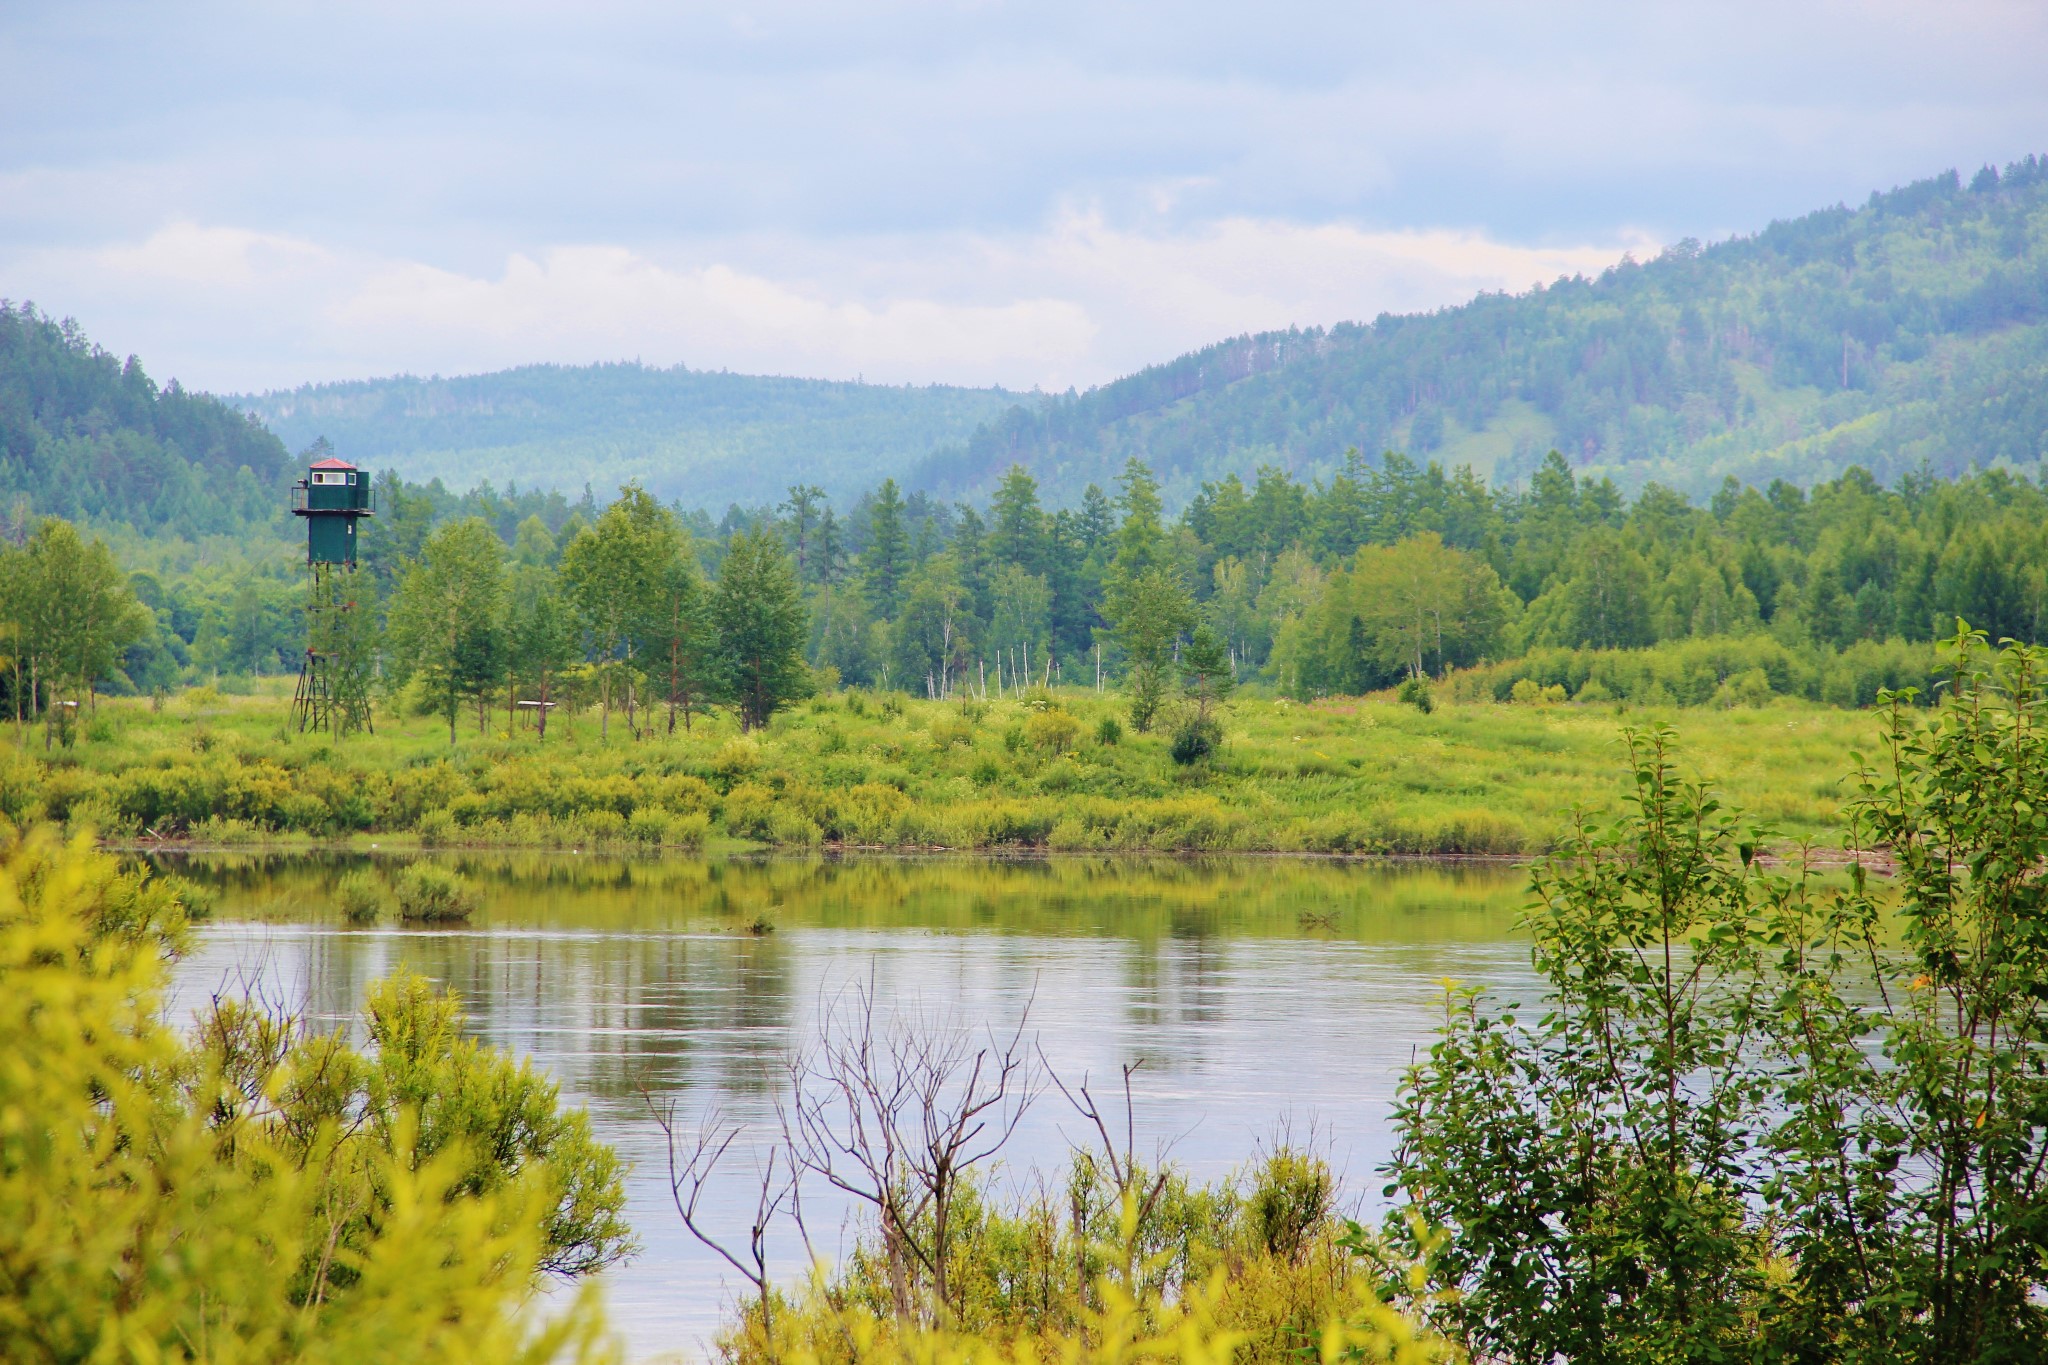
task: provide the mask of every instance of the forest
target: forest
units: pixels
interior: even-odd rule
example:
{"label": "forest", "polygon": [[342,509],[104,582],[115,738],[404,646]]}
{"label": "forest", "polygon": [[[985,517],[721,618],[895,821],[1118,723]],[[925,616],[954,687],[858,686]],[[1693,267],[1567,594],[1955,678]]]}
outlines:
{"label": "forest", "polygon": [[1683,239],[1648,261],[1625,260],[1594,278],[1568,277],[1521,295],[1491,294],[1437,312],[1234,338],[1089,391],[1015,406],[958,446],[934,452],[906,482],[950,495],[989,490],[1015,461],[1041,472],[1055,501],[1073,500],[1088,481],[1105,482],[1133,454],[1151,463],[1172,504],[1191,499],[1201,482],[1270,462],[1305,478],[1332,475],[1353,447],[1470,465],[1496,482],[1522,482],[1554,447],[1576,468],[1633,491],[1654,480],[1705,498],[1728,476],[1762,486],[1779,477],[1808,486],[1860,466],[1887,482],[1925,465],[1944,475],[1999,462],[2030,468],[2043,457],[2043,379],[2048,362],[2048,163],[2030,155],[2003,168],[1939,176],[1712,244]]}
{"label": "forest", "polygon": [[[1014,691],[1020,683],[1116,684],[1180,658],[1199,635],[1221,649],[1231,682],[1298,698],[1369,693],[1411,680],[1505,697],[1525,678],[1586,698],[1707,703],[1739,673],[1763,693],[1865,706],[1879,687],[1925,680],[1929,643],[1961,617],[2001,638],[2037,640],[2048,625],[2048,494],[2027,478],[1997,469],[1950,480],[1913,472],[1887,489],[1859,469],[1807,491],[1779,480],[1763,490],[1728,482],[1704,507],[1656,484],[1627,499],[1609,479],[1585,480],[1553,453],[1521,492],[1389,452],[1371,464],[1354,454],[1328,482],[1303,485],[1276,468],[1204,484],[1181,517],[1168,517],[1148,467],[1131,461],[1112,494],[1091,485],[1078,509],[1049,510],[1020,466],[982,507],[903,494],[890,479],[842,512],[813,487],[795,486],[780,507],[713,522],[663,505],[632,484],[610,503],[482,489],[460,498],[385,476],[365,540],[358,595],[374,605],[385,681],[400,687],[419,672],[419,602],[473,602],[474,667],[457,690],[472,703],[509,687],[642,707],[652,698],[690,710],[721,691],[701,670],[716,592],[737,546],[776,596],[807,679],[929,697]],[[95,615],[118,642],[60,663],[61,633],[34,614],[76,588],[24,588],[7,599],[14,679],[66,677],[117,694],[294,672],[305,641],[305,588],[282,548],[217,564],[115,567],[116,550],[66,525],[19,526],[0,567],[99,555],[97,571],[141,609]],[[1710,644],[1724,660],[1705,674],[1676,662]],[[28,582],[83,570],[24,567],[7,581]],[[26,681],[3,681],[32,712],[41,705]]]}

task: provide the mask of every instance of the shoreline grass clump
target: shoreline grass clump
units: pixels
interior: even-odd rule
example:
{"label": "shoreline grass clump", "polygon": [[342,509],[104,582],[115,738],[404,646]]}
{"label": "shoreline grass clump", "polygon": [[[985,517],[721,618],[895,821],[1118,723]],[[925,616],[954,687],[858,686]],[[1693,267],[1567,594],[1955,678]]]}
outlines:
{"label": "shoreline grass clump", "polygon": [[400,918],[406,921],[428,923],[467,923],[479,907],[479,897],[474,887],[453,870],[432,862],[420,861],[408,865],[396,878],[396,898]]}
{"label": "shoreline grass clump", "polygon": [[388,906],[383,884],[369,869],[357,869],[342,876],[335,886],[335,903],[347,922],[354,925],[372,925],[383,916]]}

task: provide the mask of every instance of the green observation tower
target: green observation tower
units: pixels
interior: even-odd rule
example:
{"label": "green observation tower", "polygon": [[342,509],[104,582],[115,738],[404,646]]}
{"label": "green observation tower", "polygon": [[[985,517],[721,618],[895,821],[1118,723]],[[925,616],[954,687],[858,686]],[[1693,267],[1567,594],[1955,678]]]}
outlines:
{"label": "green observation tower", "polygon": [[372,585],[357,574],[359,521],[374,516],[374,496],[368,472],[335,457],[313,461],[304,477],[291,487],[291,512],[306,521],[309,588],[307,603],[308,642],[291,714],[299,731],[331,732],[336,738],[371,729],[369,694],[374,648],[374,604],[366,600]]}

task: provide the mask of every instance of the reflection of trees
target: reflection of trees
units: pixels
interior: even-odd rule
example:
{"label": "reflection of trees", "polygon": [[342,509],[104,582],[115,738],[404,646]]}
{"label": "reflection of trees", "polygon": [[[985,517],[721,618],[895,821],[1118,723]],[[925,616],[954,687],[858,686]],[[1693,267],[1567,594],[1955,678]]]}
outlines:
{"label": "reflection of trees", "polygon": [[1205,936],[1190,936],[1130,942],[1124,955],[1126,976],[1130,986],[1128,1018],[1143,1034],[1149,1031],[1172,1032],[1174,1052],[1192,1052],[1203,1027],[1222,1023],[1226,1016],[1224,1000],[1228,990],[1227,941]]}
{"label": "reflection of trees", "polygon": [[[1042,983],[1040,998],[1050,1020],[1064,991],[1084,1014],[1103,1007],[1070,993],[1113,990],[1120,1043],[1164,1073],[1198,1068],[1229,1044],[1233,964],[1252,940],[1335,937],[1423,944],[1498,940],[1519,902],[1522,874],[1514,868],[1346,865],[1266,860],[871,858],[648,860],[554,854],[461,853],[450,858],[482,892],[482,911],[470,928],[342,930],[331,900],[340,874],[363,865],[391,877],[403,858],[269,854],[175,859],[176,869],[218,890],[218,935],[268,959],[262,970],[317,1027],[354,1018],[370,981],[408,964],[459,991],[480,1037],[538,1060],[578,1100],[623,1125],[645,1118],[640,1088],[694,1107],[727,1098],[760,1113],[780,1078],[779,1059],[823,980],[841,980],[879,960],[886,989],[982,1005],[1028,994],[1047,954],[1021,938],[1038,935],[1080,948],[1081,974]],[[960,936],[935,956],[904,930]],[[1304,932],[1302,912],[1329,915],[1334,931]],[[969,946],[992,935],[1012,941],[1016,952]],[[758,915],[777,929],[758,938],[742,931]],[[208,971],[233,961],[226,948],[210,952]]]}

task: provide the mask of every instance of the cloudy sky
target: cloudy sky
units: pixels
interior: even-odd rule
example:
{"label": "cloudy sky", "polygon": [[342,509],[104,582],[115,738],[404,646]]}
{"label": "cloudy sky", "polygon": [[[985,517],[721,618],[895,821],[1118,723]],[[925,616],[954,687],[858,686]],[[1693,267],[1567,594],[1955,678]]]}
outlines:
{"label": "cloudy sky", "polygon": [[1681,4],[1104,3],[691,4],[292,0],[210,3],[7,0],[0,20],[0,295],[77,318],[97,341],[194,386],[237,391],[400,372],[455,374],[526,362],[612,359],[870,380],[1082,387],[1233,333],[1433,307],[1582,270],[1689,235],[1709,239],[1939,171],[2048,149],[2048,4],[1967,0]]}

